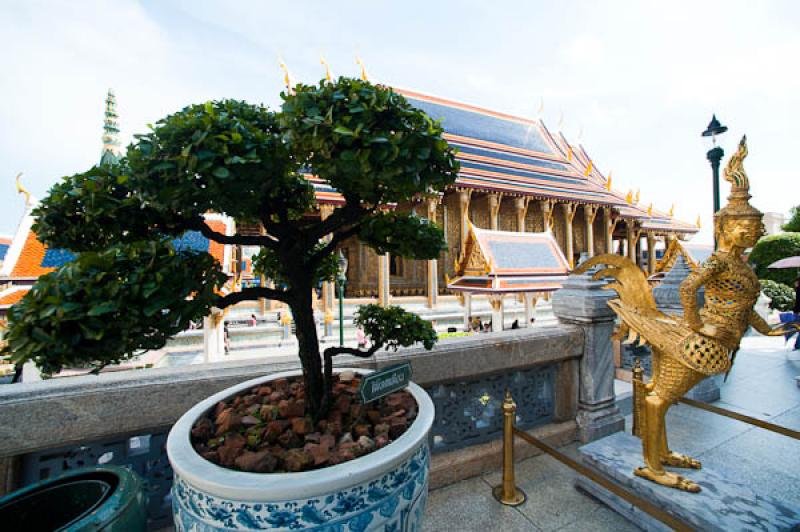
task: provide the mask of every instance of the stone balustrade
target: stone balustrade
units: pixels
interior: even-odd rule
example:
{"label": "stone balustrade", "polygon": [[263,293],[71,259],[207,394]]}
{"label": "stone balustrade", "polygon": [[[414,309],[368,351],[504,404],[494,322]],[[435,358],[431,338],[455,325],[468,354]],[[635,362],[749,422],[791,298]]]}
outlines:
{"label": "stone balustrade", "polygon": [[[2,487],[7,491],[77,466],[104,463],[128,465],[149,480],[151,527],[159,526],[169,521],[169,488],[172,476],[163,447],[170,426],[195,403],[220,390],[253,377],[297,367],[299,363],[268,363],[250,360],[131,371],[0,386],[0,472],[4,480]],[[432,465],[432,486],[439,486],[499,467],[503,393],[509,387],[519,403],[519,426],[558,446],[576,439],[581,379],[579,373],[586,346],[584,327],[564,324],[446,339],[429,352],[419,347],[379,353],[371,359],[337,357],[337,365],[379,369],[407,361],[412,365],[413,380],[430,392],[437,410],[431,440],[434,457]],[[533,454],[528,445],[520,455]]]}

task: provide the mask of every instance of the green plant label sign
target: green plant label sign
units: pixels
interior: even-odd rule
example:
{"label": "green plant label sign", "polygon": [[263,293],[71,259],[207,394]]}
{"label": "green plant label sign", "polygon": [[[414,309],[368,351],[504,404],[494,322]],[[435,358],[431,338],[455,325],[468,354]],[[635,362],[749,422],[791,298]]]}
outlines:
{"label": "green plant label sign", "polygon": [[410,363],[405,363],[368,374],[363,380],[359,389],[359,394],[363,405],[402,389],[408,386],[411,378],[411,368]]}

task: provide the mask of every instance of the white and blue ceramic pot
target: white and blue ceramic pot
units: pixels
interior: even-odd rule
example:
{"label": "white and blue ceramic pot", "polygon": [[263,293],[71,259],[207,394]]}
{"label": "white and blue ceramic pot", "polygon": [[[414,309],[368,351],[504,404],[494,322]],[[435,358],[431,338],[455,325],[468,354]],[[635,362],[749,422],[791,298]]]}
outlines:
{"label": "white and blue ceramic pot", "polygon": [[[389,445],[357,459],[330,467],[305,472],[262,474],[237,471],[221,467],[199,456],[190,443],[190,432],[196,420],[219,402],[245,390],[278,378],[296,376],[300,371],[290,371],[253,379],[222,391],[197,404],[180,418],[169,433],[166,450],[174,472],[172,500],[176,530],[204,532],[238,530],[314,530],[330,532],[419,531],[428,491],[429,451],[427,439],[434,417],[434,406],[428,394],[413,382],[408,389],[418,403],[418,415],[407,431]],[[354,369],[364,375],[370,370]]]}

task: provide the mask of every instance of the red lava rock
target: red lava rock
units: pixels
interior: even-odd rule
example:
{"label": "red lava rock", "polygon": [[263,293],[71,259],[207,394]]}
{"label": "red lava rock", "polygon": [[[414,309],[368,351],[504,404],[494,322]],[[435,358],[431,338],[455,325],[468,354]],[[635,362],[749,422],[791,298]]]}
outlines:
{"label": "red lava rock", "polygon": [[243,401],[242,401],[245,406],[250,406],[254,404],[255,404],[258,399],[258,395],[251,394],[243,397]]}
{"label": "red lava rock", "polygon": [[374,440],[373,440],[367,436],[361,436],[358,440],[357,445],[365,452],[369,452],[375,449],[376,445]]}
{"label": "red lava rock", "polygon": [[237,457],[242,453],[246,444],[245,439],[241,434],[233,433],[225,437],[225,440],[221,446],[217,450],[221,464],[227,467],[233,466]]}
{"label": "red lava rock", "polygon": [[202,457],[214,463],[219,463],[220,459],[219,455],[217,451],[205,451],[207,452],[200,453]]}
{"label": "red lava rock", "polygon": [[232,406],[235,408],[239,406],[242,402],[242,396],[239,396],[235,397],[232,403]]}
{"label": "red lava rock", "polygon": [[318,432],[314,432],[305,435],[305,442],[310,443],[319,443],[321,438],[321,434]]}
{"label": "red lava rock", "polygon": [[381,434],[377,436],[376,435],[375,442],[377,448],[381,448],[385,446],[389,443],[389,439],[387,435],[385,434]]}
{"label": "red lava rock", "polygon": [[358,419],[362,416],[361,415],[363,408],[364,407],[360,404],[353,404],[350,409],[350,415],[351,419]]}
{"label": "red lava rock", "polygon": [[274,390],[280,391],[287,392],[289,388],[289,382],[287,378],[280,378],[272,381],[272,386]]}
{"label": "red lava rock", "polygon": [[292,429],[298,436],[303,436],[313,430],[313,425],[310,420],[304,417],[298,417],[292,419]]}
{"label": "red lava rock", "polygon": [[301,449],[291,449],[286,454],[284,458],[284,462],[287,470],[291,472],[297,472],[306,469],[314,463],[314,457],[309,453]]}
{"label": "red lava rock", "polygon": [[390,417],[402,417],[406,415],[406,411],[405,409],[401,409],[391,414]]}
{"label": "red lava rock", "polygon": [[289,449],[300,447],[302,448],[303,442],[299,436],[295,432],[291,430],[287,430],[278,436],[277,442],[284,448]]}
{"label": "red lava rock", "polygon": [[341,449],[341,448],[330,454],[329,464],[334,465],[341,463],[346,462],[355,458],[355,454],[352,449]]}
{"label": "red lava rock", "polygon": [[331,454],[330,449],[321,445],[315,444],[307,444],[305,449],[313,458],[315,467],[316,466],[326,463],[330,458]]}
{"label": "red lava rock", "polygon": [[214,426],[211,420],[204,417],[192,428],[191,434],[192,438],[196,440],[200,440],[204,441],[209,439],[214,433]]}
{"label": "red lava rock", "polygon": [[327,427],[327,433],[337,437],[341,435],[343,431],[341,421],[334,422],[330,422]]}
{"label": "red lava rock", "polygon": [[388,435],[389,430],[390,426],[386,423],[379,423],[374,426],[374,431],[376,435]]}
{"label": "red lava rock", "polygon": [[342,412],[349,412],[351,405],[351,398],[345,395],[340,395],[334,404],[334,408]]}
{"label": "red lava rock", "polygon": [[228,407],[226,403],[222,401],[218,403],[217,404],[215,408],[215,412],[214,416],[215,418],[223,411]]}
{"label": "red lava rock", "polygon": [[259,387],[256,393],[261,396],[268,396],[272,393],[273,389],[269,386],[262,386],[260,387]]}
{"label": "red lava rock", "polygon": [[330,434],[325,434],[320,437],[319,443],[320,445],[329,449],[335,446],[336,441],[334,436]]}
{"label": "red lava rock", "polygon": [[258,404],[254,404],[248,407],[247,406],[246,412],[251,415],[254,415],[259,412],[262,406],[262,405]]}
{"label": "red lava rock", "polygon": [[370,436],[371,434],[370,426],[365,424],[359,424],[354,427],[353,433],[354,431],[354,436],[358,438],[364,436]]}
{"label": "red lava rock", "polygon": [[322,433],[326,432],[326,429],[328,424],[328,420],[324,419],[321,419],[317,424],[317,429]]}
{"label": "red lava rock", "polygon": [[274,471],[278,463],[278,459],[268,450],[255,452],[245,451],[235,459],[235,464],[240,470],[249,472],[264,473],[269,473]]}
{"label": "red lava rock", "polygon": [[293,398],[288,400],[283,400],[278,404],[279,412],[282,417],[289,418],[303,416],[305,408],[304,401],[295,401]]}
{"label": "red lava rock", "polygon": [[231,431],[239,427],[241,423],[241,419],[239,415],[235,413],[233,409],[226,409],[217,416],[216,421],[217,430],[215,435],[219,436]]}
{"label": "red lava rock", "polygon": [[289,422],[280,420],[276,420],[268,423],[266,430],[264,434],[264,439],[270,443],[274,443],[287,427]]}
{"label": "red lava rock", "polygon": [[373,409],[367,411],[367,417],[369,420],[373,425],[380,423],[381,417],[380,411]]}
{"label": "red lava rock", "polygon": [[268,400],[272,403],[277,403],[281,401],[282,400],[286,399],[286,393],[285,393],[281,391],[274,391],[269,395]]}
{"label": "red lava rock", "polygon": [[343,415],[339,409],[334,408],[329,412],[328,416],[328,420],[329,424],[332,423],[336,423],[341,424]]}
{"label": "red lava rock", "polygon": [[269,421],[278,418],[279,412],[277,405],[262,405],[259,410],[259,415],[263,421]]}
{"label": "red lava rock", "polygon": [[391,417],[389,424],[389,436],[393,439],[395,439],[401,435],[406,430],[407,426],[407,421],[405,418]]}
{"label": "red lava rock", "polygon": [[257,425],[261,423],[261,421],[257,418],[253,416],[249,415],[241,418],[241,424],[247,426]]}

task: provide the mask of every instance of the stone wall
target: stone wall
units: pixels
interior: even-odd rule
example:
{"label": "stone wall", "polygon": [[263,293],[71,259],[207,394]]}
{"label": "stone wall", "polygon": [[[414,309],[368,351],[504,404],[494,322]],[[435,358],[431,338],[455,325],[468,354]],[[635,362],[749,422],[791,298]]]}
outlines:
{"label": "stone wall", "polygon": [[[101,462],[130,466],[150,481],[153,523],[165,520],[169,510],[163,503],[173,478],[163,448],[169,427],[192,405],[216,392],[250,378],[296,367],[296,363],[256,363],[251,360],[124,372],[0,386],[0,473],[5,476],[5,490],[57,474],[67,468]],[[579,368],[585,342],[582,328],[564,325],[485,334],[442,341],[432,352],[417,348],[381,353],[371,359],[342,358],[338,364],[378,369],[408,361],[412,366],[413,380],[428,390],[437,408],[431,443],[435,454],[432,467],[432,485],[437,486],[499,468],[503,390],[511,388],[520,406],[520,426],[558,446],[575,440],[580,379]],[[520,456],[530,455],[534,450],[526,446]]]}

